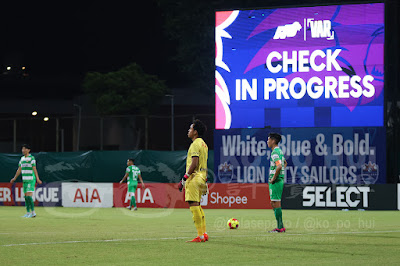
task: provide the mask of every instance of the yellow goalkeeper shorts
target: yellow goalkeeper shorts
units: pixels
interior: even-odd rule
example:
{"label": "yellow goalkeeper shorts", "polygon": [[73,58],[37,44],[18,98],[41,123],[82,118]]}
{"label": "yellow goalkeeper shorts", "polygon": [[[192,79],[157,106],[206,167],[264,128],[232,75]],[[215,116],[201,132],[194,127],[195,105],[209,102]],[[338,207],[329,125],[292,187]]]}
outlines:
{"label": "yellow goalkeeper shorts", "polygon": [[189,177],[185,184],[185,201],[189,201],[200,202],[201,198],[202,195],[206,194],[207,190],[206,179],[206,175],[203,175],[198,173]]}

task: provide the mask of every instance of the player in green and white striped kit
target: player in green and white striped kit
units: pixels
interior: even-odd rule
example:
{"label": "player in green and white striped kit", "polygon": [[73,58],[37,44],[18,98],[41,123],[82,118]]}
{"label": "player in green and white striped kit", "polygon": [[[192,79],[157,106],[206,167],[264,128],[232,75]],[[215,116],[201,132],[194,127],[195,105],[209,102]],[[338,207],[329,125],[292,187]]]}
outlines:
{"label": "player in green and white striped kit", "polygon": [[269,189],[270,195],[271,205],[274,211],[277,222],[277,228],[268,232],[275,233],[281,233],[287,231],[283,225],[282,212],[281,205],[281,201],[284,185],[284,173],[287,163],[282,151],[278,146],[278,145],[281,140],[281,135],[277,133],[270,133],[268,139],[267,143],[268,147],[272,149],[270,160],[269,185]]}
{"label": "player in green and white striped kit", "polygon": [[138,178],[140,179],[142,186],[142,188],[145,188],[145,186],[142,179],[140,169],[136,166],[134,164],[134,159],[128,159],[127,164],[126,173],[122,180],[119,182],[122,183],[127,179],[128,179],[127,184],[128,182],[128,191],[130,198],[131,196],[130,206],[126,208],[131,210],[133,205],[135,212],[137,209],[135,197],[135,193],[137,188],[138,182]]}
{"label": "player in green and white striped kit", "polygon": [[36,162],[35,157],[30,154],[31,147],[25,143],[22,147],[22,151],[23,155],[20,160],[18,169],[14,177],[10,181],[12,184],[22,172],[23,188],[25,199],[25,205],[27,210],[27,214],[22,217],[33,218],[37,216],[34,210],[34,202],[32,197],[35,187],[37,181],[40,185],[42,182],[39,177],[36,167]]}

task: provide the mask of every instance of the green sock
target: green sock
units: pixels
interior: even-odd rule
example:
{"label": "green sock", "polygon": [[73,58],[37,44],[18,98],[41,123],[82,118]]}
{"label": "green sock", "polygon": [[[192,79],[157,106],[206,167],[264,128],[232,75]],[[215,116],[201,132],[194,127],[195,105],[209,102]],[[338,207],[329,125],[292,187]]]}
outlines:
{"label": "green sock", "polygon": [[283,227],[282,213],[282,209],[279,207],[280,208],[276,208],[275,211],[277,221],[278,227],[278,229],[282,229]]}
{"label": "green sock", "polygon": [[25,198],[25,206],[28,213],[30,212],[30,204],[29,200],[27,196],[23,197]]}
{"label": "green sock", "polygon": [[31,211],[34,212],[34,201],[32,197],[30,195],[31,207]]}
{"label": "green sock", "polygon": [[26,197],[28,201],[28,205],[29,205],[31,211],[34,211],[34,202],[31,196],[28,196]]}
{"label": "green sock", "polygon": [[133,197],[132,195],[131,200],[130,206],[132,207],[132,204],[135,208],[136,206],[136,201],[134,195]]}

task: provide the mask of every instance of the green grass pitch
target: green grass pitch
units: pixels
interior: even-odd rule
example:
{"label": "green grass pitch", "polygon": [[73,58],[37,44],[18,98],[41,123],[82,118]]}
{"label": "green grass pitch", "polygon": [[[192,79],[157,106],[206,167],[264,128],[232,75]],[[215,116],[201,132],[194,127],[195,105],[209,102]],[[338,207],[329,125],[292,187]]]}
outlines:
{"label": "green grass pitch", "polygon": [[[102,209],[72,208],[36,208],[37,218],[29,219],[20,217],[25,213],[24,207],[0,207],[0,265],[51,265],[60,264],[71,265],[82,264],[97,265],[156,264],[160,265],[177,264],[183,265],[210,264],[252,265],[259,264],[376,264],[385,265],[398,264],[400,257],[400,211],[356,211],[312,210],[282,210],[287,233],[271,234],[266,232],[276,227],[272,210],[205,210],[208,233],[211,239],[205,243],[184,243],[197,235],[189,209],[140,209],[136,212],[120,208]],[[240,223],[239,229],[229,230],[226,224],[227,220],[232,217],[238,219]]]}

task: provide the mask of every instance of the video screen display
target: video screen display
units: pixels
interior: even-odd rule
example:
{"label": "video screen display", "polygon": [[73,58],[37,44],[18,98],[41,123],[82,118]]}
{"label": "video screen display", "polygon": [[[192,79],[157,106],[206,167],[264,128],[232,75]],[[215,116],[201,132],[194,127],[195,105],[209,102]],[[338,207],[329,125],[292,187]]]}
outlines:
{"label": "video screen display", "polygon": [[215,39],[215,93],[216,129],[242,128],[327,127],[368,127],[383,126],[384,108],[384,3],[370,3],[363,4],[270,9],[222,11],[216,12]]}

